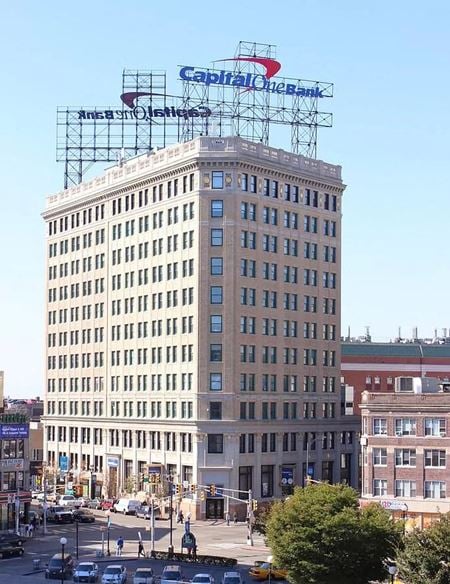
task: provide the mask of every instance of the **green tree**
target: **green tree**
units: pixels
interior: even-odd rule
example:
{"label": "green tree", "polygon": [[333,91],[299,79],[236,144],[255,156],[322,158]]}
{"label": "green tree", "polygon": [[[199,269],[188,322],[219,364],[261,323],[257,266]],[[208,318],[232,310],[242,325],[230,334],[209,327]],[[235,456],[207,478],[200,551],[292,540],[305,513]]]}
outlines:
{"label": "green tree", "polygon": [[404,546],[397,556],[397,564],[401,577],[409,584],[450,584],[450,514],[446,514],[437,522],[430,527],[421,531],[417,530],[405,536]]}
{"label": "green tree", "polygon": [[370,580],[386,578],[386,570],[383,564],[385,558],[393,555],[401,539],[403,525],[392,521],[389,513],[376,503],[360,510],[357,491],[343,485],[332,485],[323,483],[308,486],[304,489],[297,488],[294,494],[286,501],[277,503],[273,506],[267,524],[267,537],[276,565],[289,569],[289,581],[298,584],[366,584]]}

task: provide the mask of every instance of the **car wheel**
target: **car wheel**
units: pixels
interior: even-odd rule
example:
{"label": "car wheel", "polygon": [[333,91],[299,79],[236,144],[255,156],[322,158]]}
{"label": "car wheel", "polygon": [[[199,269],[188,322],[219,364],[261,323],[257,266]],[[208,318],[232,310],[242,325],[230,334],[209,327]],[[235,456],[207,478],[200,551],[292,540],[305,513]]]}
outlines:
{"label": "car wheel", "polygon": [[19,556],[22,556],[24,554],[24,550],[22,549],[20,550],[19,551]]}

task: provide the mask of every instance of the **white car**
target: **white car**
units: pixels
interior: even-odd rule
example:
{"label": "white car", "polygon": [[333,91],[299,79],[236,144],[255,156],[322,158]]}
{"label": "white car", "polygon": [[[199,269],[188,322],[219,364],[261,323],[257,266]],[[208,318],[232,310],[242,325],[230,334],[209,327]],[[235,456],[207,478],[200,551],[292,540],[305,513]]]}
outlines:
{"label": "white car", "polygon": [[72,495],[61,495],[58,500],[58,505],[61,506],[76,507],[80,507],[82,502],[78,499],[77,499]]}
{"label": "white car", "polygon": [[197,574],[191,579],[192,584],[214,584],[214,579],[211,575],[207,574]]}
{"label": "white car", "polygon": [[154,577],[152,568],[148,567],[144,567],[142,568],[137,568],[134,574],[133,580],[133,584],[154,584]]}
{"label": "white car", "polygon": [[115,503],[112,509],[115,512],[126,514],[135,515],[136,511],[141,505],[140,501],[136,500],[128,499],[119,499],[118,503]]}
{"label": "white car", "polygon": [[222,583],[220,584],[243,584],[243,582],[241,576],[239,572],[225,572],[222,579]]}
{"label": "white car", "polygon": [[172,584],[175,582],[180,582],[184,580],[183,575],[180,566],[174,565],[166,565],[163,570],[160,581],[160,584]]}
{"label": "white car", "polygon": [[73,582],[78,583],[85,582],[92,583],[96,583],[98,580],[99,571],[98,569],[98,565],[92,562],[83,562],[78,565],[73,574]]}
{"label": "white car", "polygon": [[101,580],[102,584],[122,584],[126,583],[127,579],[127,571],[124,565],[120,565],[111,565],[107,566],[104,572]]}

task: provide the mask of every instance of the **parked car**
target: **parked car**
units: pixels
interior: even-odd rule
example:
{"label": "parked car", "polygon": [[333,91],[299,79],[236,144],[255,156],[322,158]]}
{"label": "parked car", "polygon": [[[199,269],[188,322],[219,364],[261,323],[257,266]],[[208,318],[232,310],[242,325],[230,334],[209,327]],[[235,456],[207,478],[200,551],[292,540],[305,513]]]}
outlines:
{"label": "parked car", "polygon": [[88,509],[78,508],[80,509],[75,509],[73,512],[73,516],[75,521],[79,521],[81,523],[91,523],[95,522],[95,517],[93,513]]}
{"label": "parked car", "polygon": [[87,503],[87,507],[90,509],[100,510],[102,508],[101,506],[102,500],[98,498],[93,498],[95,499],[90,499]]}
{"label": "parked car", "polygon": [[76,506],[84,508],[90,507],[89,506],[90,499],[87,497],[78,497],[76,500],[77,504]]}
{"label": "parked car", "polygon": [[127,571],[124,565],[110,565],[106,567],[103,573],[102,580],[102,584],[122,584],[126,583],[127,579]]}
{"label": "parked car", "polygon": [[249,575],[255,579],[261,581],[269,579],[269,572],[270,574],[270,578],[274,580],[278,579],[282,580],[286,579],[287,575],[287,570],[278,568],[266,562],[257,562],[249,571]]}
{"label": "parked car", "polygon": [[43,495],[42,491],[38,490],[33,490],[32,492],[31,490],[31,495],[32,499],[38,499],[38,498],[41,494]]}
{"label": "parked car", "polygon": [[0,545],[5,544],[16,546],[22,546],[26,540],[27,539],[23,536],[19,535],[15,533],[0,533]]}
{"label": "parked car", "polygon": [[140,501],[131,499],[127,499],[123,498],[118,500],[111,509],[112,511],[122,513],[125,515],[129,514],[130,515],[135,515],[136,511],[141,505]]}
{"label": "parked car", "polygon": [[15,544],[10,542],[2,542],[0,545],[0,559],[8,557],[17,556],[22,556],[24,553],[24,548],[20,545]]}
{"label": "parked car", "polygon": [[74,568],[74,562],[73,557],[69,554],[64,554],[64,560],[61,553],[57,553],[51,558],[49,562],[46,566],[45,573],[45,578],[50,579],[54,578],[57,579],[64,580],[68,577],[72,576]]}
{"label": "parked car", "polygon": [[152,568],[147,567],[143,568],[137,568],[134,574],[133,580],[133,584],[154,584],[155,580]]}
{"label": "parked car", "polygon": [[207,574],[197,574],[191,579],[192,584],[214,584],[214,579],[211,575]]}
{"label": "parked car", "polygon": [[179,582],[183,580],[183,574],[181,570],[180,566],[174,565],[169,565],[164,567],[160,580],[160,584],[173,584],[173,582]]}
{"label": "parked car", "polygon": [[101,503],[100,507],[102,510],[106,510],[111,509],[112,511],[114,510],[113,508],[116,501],[117,500],[111,499],[104,499],[100,501],[102,502]]}
{"label": "parked car", "polygon": [[222,579],[222,584],[243,584],[243,582],[240,574],[241,573],[233,571],[235,572],[225,572]]}
{"label": "parked car", "polygon": [[83,582],[94,583],[98,581],[99,574],[99,570],[98,565],[92,562],[81,562],[76,568],[73,574],[73,582]]}
{"label": "parked car", "polygon": [[51,506],[53,507],[48,507],[47,512],[47,521],[57,523],[74,523],[74,518],[72,510],[70,508],[62,506]]}

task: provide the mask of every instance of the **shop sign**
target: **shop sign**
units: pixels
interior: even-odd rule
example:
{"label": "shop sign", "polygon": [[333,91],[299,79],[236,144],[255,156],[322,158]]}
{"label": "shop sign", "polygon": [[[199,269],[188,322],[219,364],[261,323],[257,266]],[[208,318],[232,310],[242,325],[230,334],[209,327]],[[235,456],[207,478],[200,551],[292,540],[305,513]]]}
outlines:
{"label": "shop sign", "polygon": [[29,424],[0,424],[0,440],[14,439],[27,438],[29,437]]}
{"label": "shop sign", "polygon": [[0,469],[3,470],[16,470],[20,471],[23,470],[24,466],[24,459],[0,459]]}

